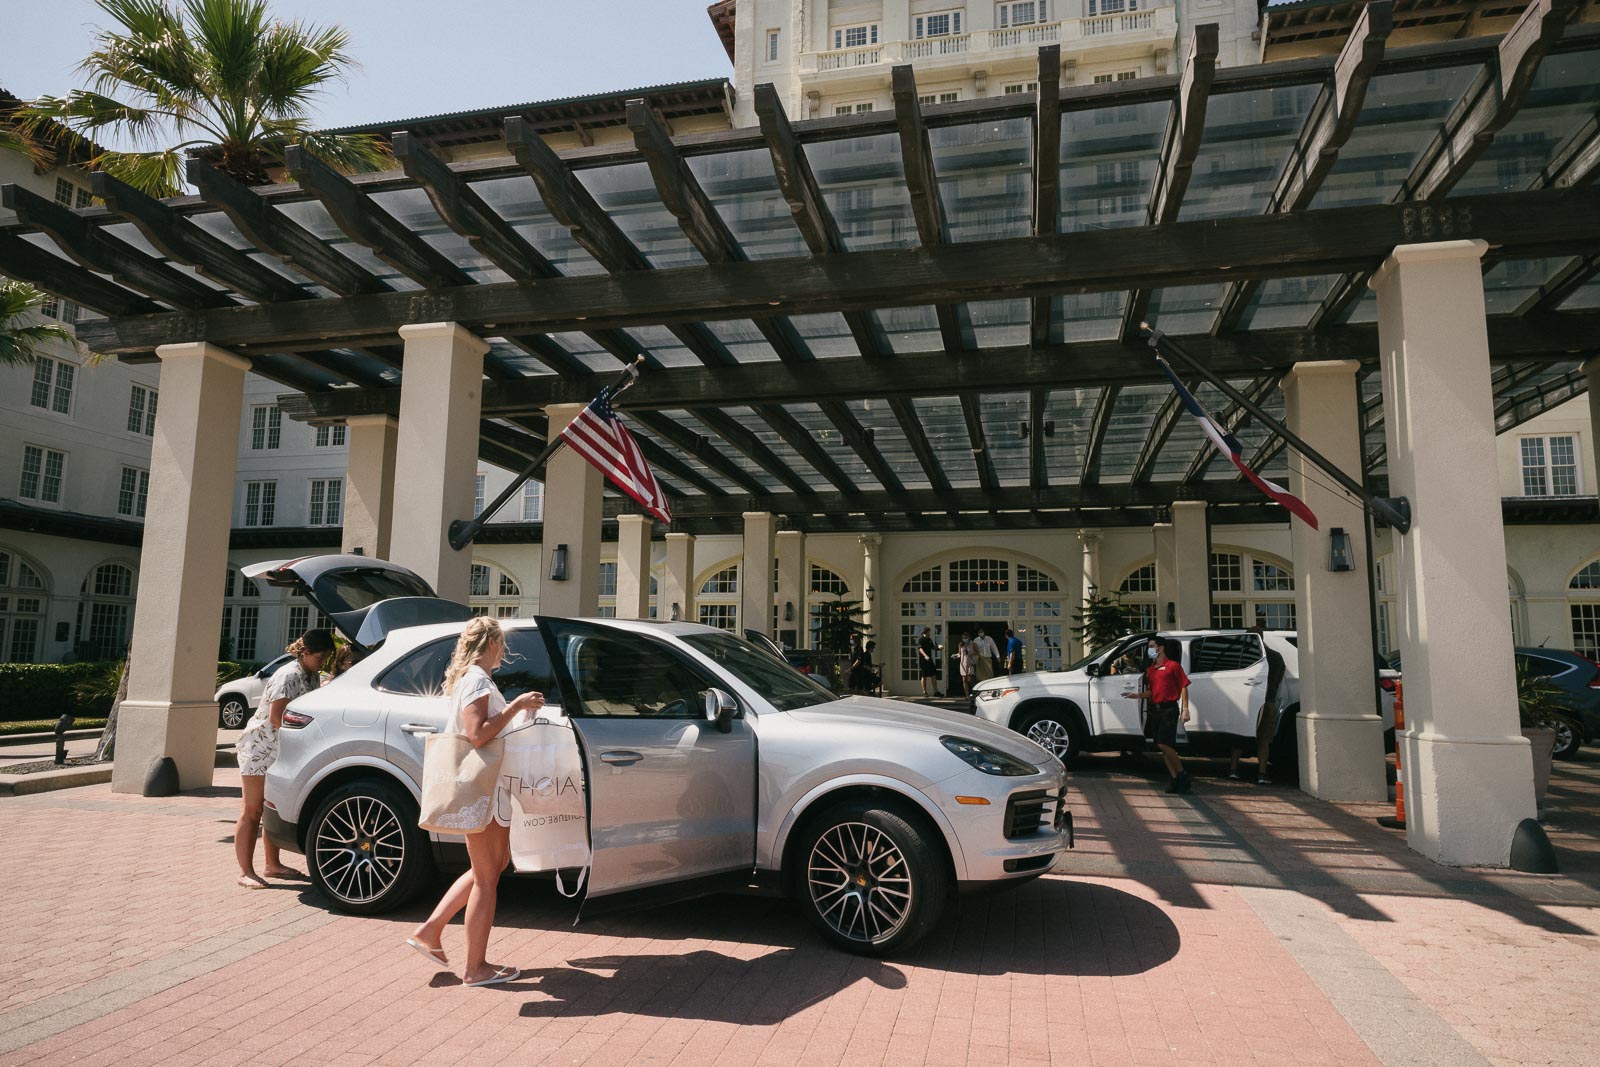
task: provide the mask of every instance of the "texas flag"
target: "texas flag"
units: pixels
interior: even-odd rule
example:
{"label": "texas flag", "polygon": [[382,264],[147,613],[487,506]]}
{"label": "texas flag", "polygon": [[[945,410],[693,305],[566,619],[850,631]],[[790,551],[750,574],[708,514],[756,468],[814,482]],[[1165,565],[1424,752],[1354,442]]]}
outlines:
{"label": "texas flag", "polygon": [[1278,485],[1262,478],[1247,465],[1243,458],[1243,448],[1237,438],[1217,423],[1184,386],[1165,359],[1158,354],[1156,358],[1162,370],[1171,381],[1184,405],[1219,451],[1228,457],[1244,476],[1269,497],[1283,506],[1314,529],[1318,529],[1317,518],[1304,502]]}

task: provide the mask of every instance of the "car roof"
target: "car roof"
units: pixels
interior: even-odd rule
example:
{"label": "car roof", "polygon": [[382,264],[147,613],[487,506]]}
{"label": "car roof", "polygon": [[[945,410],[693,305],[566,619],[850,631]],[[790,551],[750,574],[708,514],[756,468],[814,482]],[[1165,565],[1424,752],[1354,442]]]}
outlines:
{"label": "car roof", "polygon": [[[725,630],[715,627],[683,621],[638,620],[594,617],[582,617],[569,620],[601,625],[618,630],[642,633],[666,633],[676,636],[685,636],[699,634],[728,634]],[[458,636],[467,621],[454,622],[427,624],[397,629],[391,632],[385,646],[394,650],[414,648],[438,638]],[[536,617],[498,618],[504,629],[536,629]]]}

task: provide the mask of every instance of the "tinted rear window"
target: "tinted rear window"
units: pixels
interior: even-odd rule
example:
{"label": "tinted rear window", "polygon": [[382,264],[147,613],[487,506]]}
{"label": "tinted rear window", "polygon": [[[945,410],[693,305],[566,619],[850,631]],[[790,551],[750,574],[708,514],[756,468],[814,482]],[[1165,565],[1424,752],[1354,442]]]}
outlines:
{"label": "tinted rear window", "polygon": [[332,613],[361,609],[383,600],[398,597],[433,597],[433,592],[422,580],[413,576],[377,568],[341,568],[317,578],[314,587],[316,599],[322,610]]}
{"label": "tinted rear window", "polygon": [[1263,656],[1259,639],[1253,634],[1225,634],[1196,638],[1190,645],[1190,673],[1205,673],[1244,669],[1259,661]]}
{"label": "tinted rear window", "polygon": [[[507,655],[494,676],[494,681],[508,700],[530,690],[545,693],[551,704],[560,704],[560,699],[544,643],[535,628],[520,628],[507,631]],[[444,677],[457,641],[456,637],[447,637],[423,645],[386,670],[376,681],[376,687],[384,692],[422,696],[442,694]]]}

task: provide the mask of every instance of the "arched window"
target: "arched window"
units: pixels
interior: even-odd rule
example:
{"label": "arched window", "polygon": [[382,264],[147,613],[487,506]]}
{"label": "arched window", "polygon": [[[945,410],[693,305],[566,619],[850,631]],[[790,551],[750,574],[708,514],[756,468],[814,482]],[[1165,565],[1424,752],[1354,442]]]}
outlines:
{"label": "arched window", "polygon": [[1132,628],[1136,630],[1154,630],[1159,628],[1158,618],[1156,569],[1153,561],[1136,568],[1123,578],[1118,587],[1123,605],[1128,609]]}
{"label": "arched window", "polygon": [[1600,659],[1600,559],[1596,559],[1583,567],[1569,580],[1568,591],[1573,650],[1592,659]]}
{"label": "arched window", "polygon": [[919,669],[916,645],[924,627],[930,630],[935,644],[941,646],[941,677],[949,677],[949,658],[954,655],[960,635],[984,630],[1003,648],[1008,627],[1024,641],[1026,667],[1030,670],[1058,670],[1063,663],[1064,615],[1059,582],[1038,566],[992,556],[951,559],[916,571],[902,583],[895,611],[898,625],[897,663],[891,662],[891,677],[904,684],[917,682]]}
{"label": "arched window", "polygon": [[7,662],[30,663],[37,662],[47,600],[47,589],[42,569],[9,550],[0,549],[0,659]]}
{"label": "arched window", "polygon": [[739,565],[735,564],[719,569],[702,582],[696,602],[697,621],[703,625],[718,627],[733,633],[739,633]]}
{"label": "arched window", "polygon": [[1219,628],[1239,628],[1260,623],[1269,629],[1294,630],[1296,626],[1293,570],[1287,562],[1268,558],[1242,549],[1226,549],[1210,553],[1210,572],[1212,600],[1212,626]]}
{"label": "arched window", "polygon": [[496,564],[476,560],[471,565],[469,575],[469,607],[474,615],[491,615],[498,618],[514,618],[520,615],[521,584],[510,574]]}
{"label": "arched window", "polygon": [[80,591],[81,598],[77,614],[78,649],[80,656],[87,659],[110,660],[121,658],[126,652],[134,595],[133,574],[131,568],[119,563],[103,563],[95,568],[85,580]]}

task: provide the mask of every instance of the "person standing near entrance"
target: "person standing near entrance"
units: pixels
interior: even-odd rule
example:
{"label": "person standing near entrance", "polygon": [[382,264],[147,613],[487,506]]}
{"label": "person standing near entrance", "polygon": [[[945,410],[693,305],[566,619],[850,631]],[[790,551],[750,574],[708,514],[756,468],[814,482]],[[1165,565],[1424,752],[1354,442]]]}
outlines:
{"label": "person standing near entrance", "polygon": [[1015,675],[1023,672],[1023,643],[1013,630],[1008,628],[1006,632],[1005,662],[1007,675]]}
{"label": "person standing near entrance", "polygon": [[1179,723],[1188,721],[1190,715],[1189,680],[1181,666],[1182,644],[1178,639],[1167,638],[1161,644],[1155,663],[1146,670],[1146,685],[1140,690],[1123,691],[1122,696],[1129,699],[1149,699],[1151,703],[1152,737],[1173,780],[1165,792],[1183,794],[1191,791],[1192,780],[1176,750],[1176,736]]}
{"label": "person standing near entrance", "polygon": [[969,633],[963,632],[959,640],[957,655],[958,667],[962,682],[964,696],[970,697],[976,681],[977,651]]}
{"label": "person standing near entrance", "polygon": [[975,644],[979,660],[977,667],[978,680],[982,681],[999,673],[1000,669],[1000,652],[996,643],[986,630],[980,628]]}
{"label": "person standing near entrance", "polygon": [[918,640],[917,651],[919,670],[919,678],[922,695],[926,699],[930,694],[930,685],[933,690],[932,696],[940,696],[937,686],[938,663],[937,658],[937,647],[933,641],[930,628],[924,627]]}
{"label": "person standing near entrance", "polygon": [[[1279,690],[1286,672],[1286,665],[1281,655],[1265,642],[1265,625],[1259,622],[1251,629],[1262,641],[1268,665],[1264,704],[1256,729],[1257,786],[1271,785],[1269,773],[1269,750],[1277,729],[1279,719],[1278,698]],[[1236,745],[1232,750],[1232,757],[1229,778],[1238,781],[1244,780],[1239,771],[1239,763],[1244,749]]]}

